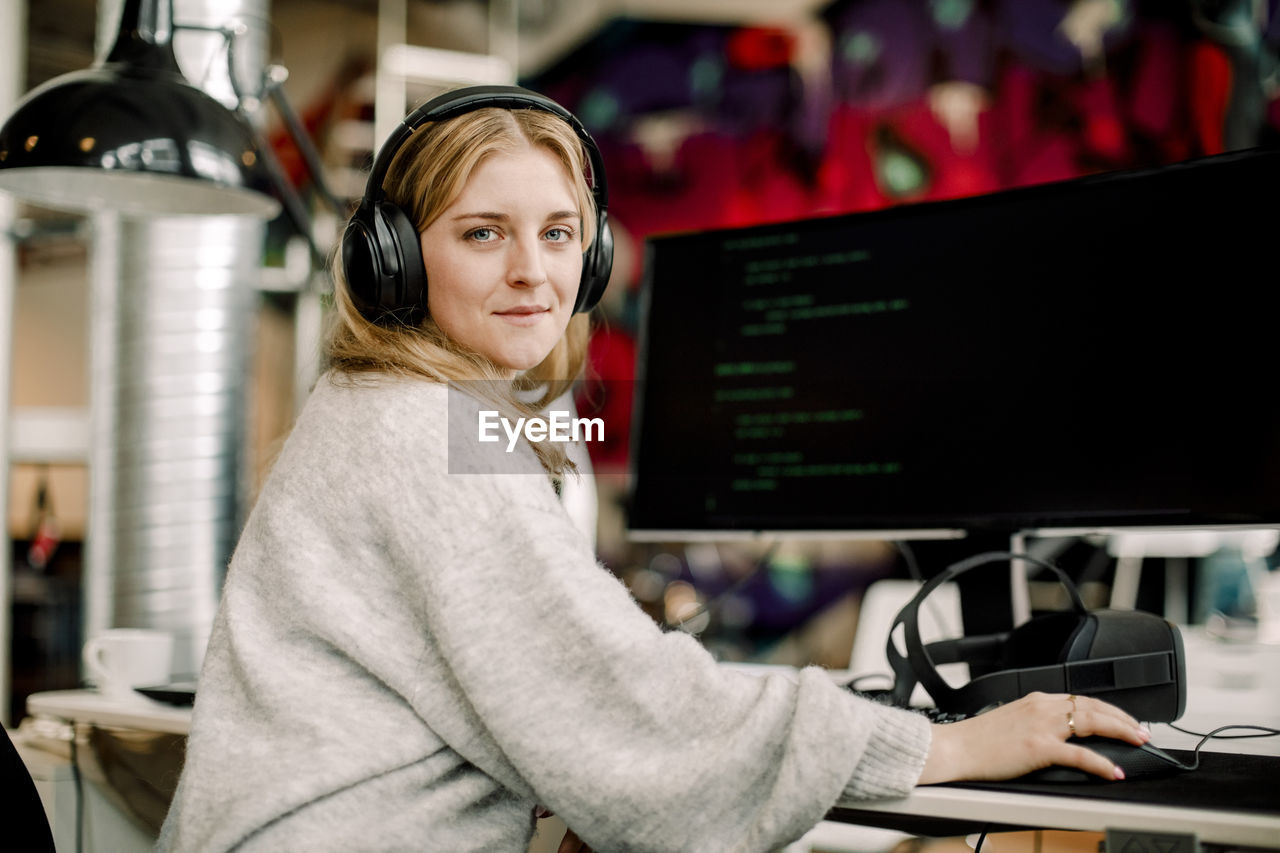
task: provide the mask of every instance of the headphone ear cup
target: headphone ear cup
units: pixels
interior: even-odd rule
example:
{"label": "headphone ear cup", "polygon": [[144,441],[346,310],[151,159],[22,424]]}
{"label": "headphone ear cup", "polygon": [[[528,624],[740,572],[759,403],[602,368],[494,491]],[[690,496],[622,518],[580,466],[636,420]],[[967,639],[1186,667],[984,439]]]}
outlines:
{"label": "headphone ear cup", "polygon": [[390,273],[385,276],[379,306],[381,315],[393,315],[398,322],[415,325],[426,312],[426,275],[419,232],[401,208],[389,201],[378,201],[374,208],[375,232],[384,266]]}
{"label": "headphone ear cup", "polygon": [[614,249],[613,237],[606,212],[602,211],[598,214],[598,219],[595,239],[584,255],[582,273],[574,313],[584,313],[590,311],[598,304],[607,287],[612,269]]}
{"label": "headphone ear cup", "polygon": [[426,309],[425,297],[426,279],[419,235],[412,223],[400,208],[391,202],[381,201],[362,214],[358,211],[349,223],[342,238],[342,264],[349,290],[357,307],[366,319],[376,323],[396,322],[415,323]]}
{"label": "headphone ear cup", "polygon": [[341,258],[343,274],[349,292],[355,305],[366,318],[372,320],[377,312],[376,308],[380,295],[382,271],[376,243],[372,234],[372,225],[367,216],[357,211],[344,230],[341,246]]}

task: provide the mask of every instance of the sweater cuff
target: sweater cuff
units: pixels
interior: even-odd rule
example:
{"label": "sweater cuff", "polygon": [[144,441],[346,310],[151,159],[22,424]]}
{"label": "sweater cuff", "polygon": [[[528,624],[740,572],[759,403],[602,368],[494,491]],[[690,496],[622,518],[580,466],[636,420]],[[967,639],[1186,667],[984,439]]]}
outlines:
{"label": "sweater cuff", "polygon": [[869,727],[870,735],[862,755],[842,793],[842,799],[867,799],[904,796],[915,786],[922,772],[930,747],[932,735],[931,723],[924,715],[915,712],[872,704],[878,717]]}

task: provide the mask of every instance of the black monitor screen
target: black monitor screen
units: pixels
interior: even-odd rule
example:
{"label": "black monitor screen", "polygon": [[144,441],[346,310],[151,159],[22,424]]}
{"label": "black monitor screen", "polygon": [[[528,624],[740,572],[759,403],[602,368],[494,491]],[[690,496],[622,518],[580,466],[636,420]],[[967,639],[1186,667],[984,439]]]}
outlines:
{"label": "black monitor screen", "polygon": [[651,238],[632,447],[630,526],[635,535],[647,531],[848,531],[1274,524],[1280,522],[1280,417],[1276,367],[1280,362],[1280,299],[1276,279],[1280,154],[1256,150],[1142,172],[1117,173],[972,198],[768,226]]}

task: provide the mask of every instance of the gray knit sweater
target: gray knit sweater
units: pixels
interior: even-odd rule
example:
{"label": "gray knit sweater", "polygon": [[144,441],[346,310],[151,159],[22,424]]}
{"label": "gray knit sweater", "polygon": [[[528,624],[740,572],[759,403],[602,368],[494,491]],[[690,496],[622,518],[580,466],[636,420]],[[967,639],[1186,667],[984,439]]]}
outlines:
{"label": "gray knit sweater", "polygon": [[476,443],[447,442],[446,414],[476,410],[471,397],[436,384],[403,379],[321,378],[259,497],[230,566],[202,670],[184,770],[159,849],[187,851],[525,851],[533,830],[536,803],[557,812],[594,850],[749,851],[774,849],[804,834],[840,798],[902,794],[918,779],[930,741],[924,718],[853,698],[815,668],[793,677],[751,675],[719,666],[692,637],[662,631],[642,612],[573,525],[527,444],[500,459],[464,459]]}

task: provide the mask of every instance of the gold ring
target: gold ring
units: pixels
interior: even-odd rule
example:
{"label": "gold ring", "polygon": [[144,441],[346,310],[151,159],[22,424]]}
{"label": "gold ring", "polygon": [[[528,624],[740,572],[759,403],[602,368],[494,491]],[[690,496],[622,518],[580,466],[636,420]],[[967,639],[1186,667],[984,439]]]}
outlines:
{"label": "gold ring", "polygon": [[1071,736],[1076,736],[1076,731],[1074,723],[1074,714],[1076,710],[1076,696],[1073,694],[1067,697],[1073,708],[1067,713],[1066,718],[1067,723]]}

